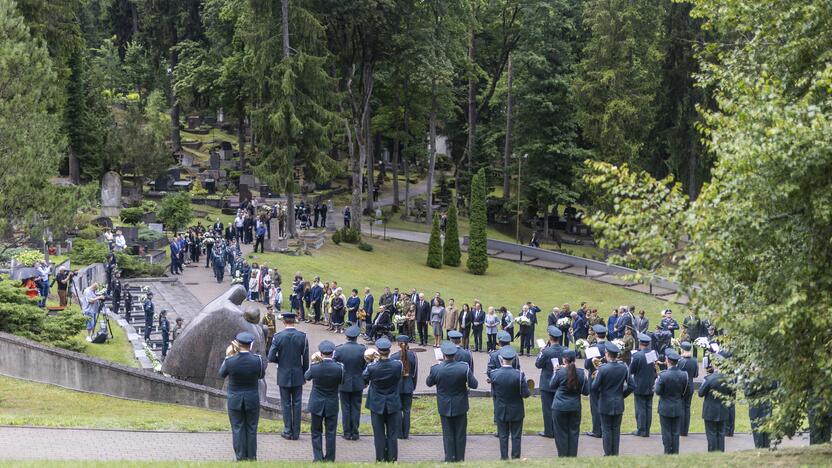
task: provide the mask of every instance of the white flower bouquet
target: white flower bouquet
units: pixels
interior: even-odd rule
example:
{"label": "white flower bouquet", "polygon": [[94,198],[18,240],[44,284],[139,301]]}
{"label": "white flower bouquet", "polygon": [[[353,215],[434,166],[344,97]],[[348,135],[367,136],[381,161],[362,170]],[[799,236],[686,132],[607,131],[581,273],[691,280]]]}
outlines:
{"label": "white flower bouquet", "polygon": [[399,326],[403,324],[405,321],[406,320],[404,315],[398,314],[396,315],[394,315],[393,320],[395,324],[395,325]]}
{"label": "white flower bouquet", "polygon": [[612,344],[613,343],[621,349],[623,350],[625,346],[625,344],[623,340],[621,339],[616,339],[612,340]]}
{"label": "white flower bouquet", "polygon": [[514,320],[518,325],[523,326],[530,326],[531,324],[531,320],[527,317],[521,316]]}
{"label": "white flower bouquet", "polygon": [[577,339],[575,343],[576,349],[583,351],[587,349],[589,346],[589,342],[585,339]]}
{"label": "white flower bouquet", "polygon": [[563,317],[559,319],[558,319],[555,325],[559,328],[565,328],[571,325],[572,321],[570,317]]}
{"label": "white flower bouquet", "polygon": [[698,347],[703,349],[707,349],[709,345],[709,341],[707,337],[700,337],[695,340],[694,339],[694,344]]}
{"label": "white flower bouquet", "polygon": [[673,349],[677,350],[677,351],[681,349],[681,342],[676,338],[672,338],[670,344]]}

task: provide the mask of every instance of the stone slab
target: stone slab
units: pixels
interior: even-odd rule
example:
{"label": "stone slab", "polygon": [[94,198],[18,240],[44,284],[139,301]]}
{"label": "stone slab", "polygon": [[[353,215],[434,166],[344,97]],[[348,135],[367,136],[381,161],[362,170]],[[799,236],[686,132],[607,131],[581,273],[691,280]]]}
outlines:
{"label": "stone slab", "polygon": [[571,265],[563,263],[552,261],[540,259],[536,259],[528,262],[529,265],[546,269],[555,270],[562,270],[570,267]]}
{"label": "stone slab", "polygon": [[521,256],[520,254],[511,253],[507,252],[502,252],[492,256],[496,258],[513,261],[520,262],[526,262],[533,261],[537,259],[537,257],[534,257],[525,255]]}
{"label": "stone slab", "polygon": [[[629,289],[647,294],[651,294],[651,291],[649,285],[639,283],[634,285],[627,286],[627,289]],[[664,295],[673,294],[674,291],[656,286],[652,286],[652,294],[660,296]]]}
{"label": "stone slab", "polygon": [[602,276],[606,274],[606,272],[596,270],[592,269],[585,270],[585,267],[574,266],[570,267],[560,271],[577,276],[587,277],[591,277],[593,278]]}
{"label": "stone slab", "polygon": [[596,277],[595,280],[609,284],[620,286],[628,286],[636,284],[633,280],[627,280],[615,275],[607,274],[602,276]]}

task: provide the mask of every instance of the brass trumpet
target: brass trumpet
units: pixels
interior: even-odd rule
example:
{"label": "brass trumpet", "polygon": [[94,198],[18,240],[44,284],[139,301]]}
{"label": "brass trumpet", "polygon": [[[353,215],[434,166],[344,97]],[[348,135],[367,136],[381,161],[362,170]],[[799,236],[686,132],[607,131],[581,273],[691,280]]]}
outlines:
{"label": "brass trumpet", "polygon": [[226,356],[229,357],[233,356],[239,353],[240,348],[239,343],[235,340],[231,342],[231,344],[227,347],[226,352]]}
{"label": "brass trumpet", "polygon": [[321,353],[319,352],[315,352],[310,358],[310,363],[314,365],[314,364],[318,364],[322,362],[324,359]]}
{"label": "brass trumpet", "polygon": [[380,355],[377,349],[372,348],[368,348],[364,353],[364,358],[367,363],[370,363],[378,361],[380,359]]}

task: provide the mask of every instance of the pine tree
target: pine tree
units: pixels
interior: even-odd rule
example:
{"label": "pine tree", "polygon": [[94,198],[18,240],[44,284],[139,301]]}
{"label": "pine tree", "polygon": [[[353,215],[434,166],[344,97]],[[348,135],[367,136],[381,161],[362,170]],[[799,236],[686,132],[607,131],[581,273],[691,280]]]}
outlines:
{"label": "pine tree", "polygon": [[486,227],[487,220],[486,205],[485,168],[481,168],[472,179],[470,206],[470,223],[469,244],[467,266],[470,272],[477,275],[485,274],[488,266]]}
{"label": "pine tree", "polygon": [[448,212],[448,217],[445,232],[445,238],[443,246],[443,260],[445,265],[452,266],[459,266],[461,263],[461,255],[459,242],[459,238],[457,214],[455,203],[451,202]]}
{"label": "pine tree", "polygon": [[443,263],[442,258],[443,253],[439,226],[439,217],[438,213],[434,213],[433,221],[433,225],[428,246],[428,250],[427,265],[432,268],[441,268]]}

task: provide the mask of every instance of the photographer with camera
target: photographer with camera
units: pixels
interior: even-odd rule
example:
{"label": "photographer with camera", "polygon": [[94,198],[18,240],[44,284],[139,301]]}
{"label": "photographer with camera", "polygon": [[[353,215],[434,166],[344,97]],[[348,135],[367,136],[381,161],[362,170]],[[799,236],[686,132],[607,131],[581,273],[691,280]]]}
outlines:
{"label": "photographer with camera", "polygon": [[70,283],[75,273],[75,272],[69,270],[65,267],[61,266],[58,270],[55,280],[56,281],[60,307],[66,307],[68,304],[68,299],[67,295]]}
{"label": "photographer with camera", "polygon": [[86,339],[88,342],[92,342],[94,330],[96,324],[98,311],[100,310],[100,304],[104,302],[105,296],[98,294],[97,290],[99,286],[97,282],[92,282],[83,292],[80,302],[83,310],[83,314],[87,317],[86,328],[88,335]]}

